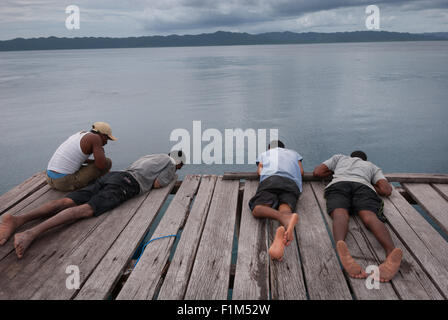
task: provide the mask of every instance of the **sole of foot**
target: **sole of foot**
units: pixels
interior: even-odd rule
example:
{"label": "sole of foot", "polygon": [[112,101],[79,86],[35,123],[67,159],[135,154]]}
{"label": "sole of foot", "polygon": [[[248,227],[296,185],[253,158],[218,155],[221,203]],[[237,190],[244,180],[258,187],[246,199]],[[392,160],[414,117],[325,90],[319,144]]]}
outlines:
{"label": "sole of foot", "polygon": [[13,233],[15,231],[16,227],[14,220],[14,218],[11,214],[7,213],[4,213],[2,217],[0,224],[0,245],[2,245],[7,242],[10,237]]}
{"label": "sole of foot", "polygon": [[22,258],[26,250],[29,246],[33,240],[33,238],[29,232],[25,231],[25,232],[15,234],[14,239],[14,245],[17,257],[20,259]]}
{"label": "sole of foot", "polygon": [[285,227],[281,226],[277,228],[275,237],[273,242],[268,251],[270,256],[272,260],[276,260],[281,261],[283,260],[284,250],[285,247],[283,242],[285,231]]}
{"label": "sole of foot", "polygon": [[343,240],[339,240],[336,245],[338,254],[342,264],[345,270],[348,274],[350,277],[358,279],[363,279],[367,277],[368,276],[361,266],[356,262],[350,254],[350,253],[346,244]]}
{"label": "sole of foot", "polygon": [[396,248],[388,255],[384,263],[379,266],[379,271],[380,281],[383,282],[388,282],[395,276],[398,271],[400,267],[403,255],[402,249]]}

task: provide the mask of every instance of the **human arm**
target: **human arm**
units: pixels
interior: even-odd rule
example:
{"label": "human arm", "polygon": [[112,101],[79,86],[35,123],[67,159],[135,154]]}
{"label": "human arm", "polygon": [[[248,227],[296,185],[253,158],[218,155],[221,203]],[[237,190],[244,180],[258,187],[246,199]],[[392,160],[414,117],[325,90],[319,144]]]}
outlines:
{"label": "human arm", "polygon": [[299,160],[298,162],[300,169],[301,175],[303,178],[304,172],[303,165],[302,164],[302,160]]}
{"label": "human arm", "polygon": [[316,177],[321,178],[325,178],[331,176],[334,172],[328,168],[325,164],[324,165],[323,163],[317,166],[316,166],[313,172],[313,176]]}
{"label": "human arm", "polygon": [[175,165],[170,163],[168,166],[163,169],[154,181],[153,186],[155,188],[161,188],[167,186],[175,177]]}
{"label": "human arm", "polygon": [[103,142],[100,136],[96,134],[91,133],[87,134],[81,139],[80,144],[82,152],[86,154],[93,154],[94,159],[89,159],[84,163],[93,163],[98,169],[102,170],[107,167],[107,162],[103,146]]}
{"label": "human arm", "polygon": [[380,179],[374,185],[374,187],[378,194],[382,196],[388,197],[391,195],[392,191],[392,187],[389,182],[385,179]]}
{"label": "human arm", "polygon": [[153,188],[157,189],[162,187],[161,186],[157,178],[156,178],[154,182],[153,187]]}
{"label": "human arm", "polygon": [[263,164],[261,162],[258,164],[257,171],[258,176],[260,176],[263,168]]}
{"label": "human arm", "polygon": [[381,169],[375,166],[373,166],[373,171],[372,180],[371,182],[375,189],[378,194],[382,196],[386,196],[387,197],[391,195],[392,191],[392,187],[383,174]]}

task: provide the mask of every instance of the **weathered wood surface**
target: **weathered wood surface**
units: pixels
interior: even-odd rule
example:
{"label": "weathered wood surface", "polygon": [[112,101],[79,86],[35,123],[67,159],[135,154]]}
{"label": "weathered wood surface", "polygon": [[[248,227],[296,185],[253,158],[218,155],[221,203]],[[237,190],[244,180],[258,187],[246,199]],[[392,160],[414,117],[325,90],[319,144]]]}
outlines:
{"label": "weathered wood surface", "polygon": [[242,205],[241,222],[239,234],[237,262],[232,299],[237,300],[267,300],[269,297],[269,261],[267,235],[267,219],[256,219],[252,214],[248,205],[249,200],[255,195],[258,185],[258,181],[249,181],[245,183],[243,200]]}
{"label": "weathered wood surface", "polygon": [[[447,255],[446,253],[448,244],[411,205],[409,205],[401,195],[394,189],[390,198],[384,199],[386,209],[384,212],[390,226],[400,239],[406,246],[431,279],[434,284],[444,296],[446,300],[448,296],[448,272]],[[394,206],[396,210],[391,207]]]}
{"label": "weathered wood surface", "polygon": [[174,180],[170,185],[161,189],[153,189],[136,210],[136,212],[132,219],[121,233],[92,273],[75,298],[79,300],[95,299],[95,300],[108,298],[118,280],[138,246],[145,236],[171,190],[174,186]]}
{"label": "weathered wood surface", "polygon": [[448,201],[448,184],[433,184],[432,186],[441,194],[444,199]]}
{"label": "weathered wood surface", "polygon": [[39,172],[34,175],[19,185],[4,194],[0,196],[0,215],[6,211],[41,188],[46,185],[46,180],[44,172]]}
{"label": "weathered wood surface", "polygon": [[[345,241],[354,259],[365,269],[370,265],[379,265],[379,261],[372,251],[371,246],[367,241],[364,234],[361,229],[359,223],[354,219],[349,219],[349,230]],[[393,288],[391,283],[387,283],[381,284],[380,289],[369,289],[366,285],[366,280],[355,279],[346,275],[355,296],[359,300],[395,300],[399,299]],[[324,190],[325,184],[322,182],[312,182],[311,184],[315,195],[318,201],[322,213],[329,229],[332,234],[333,230],[331,217],[327,214],[326,207],[326,202],[324,198]],[[331,234],[332,239],[334,243],[334,240]]]}
{"label": "weathered wood surface", "polygon": [[157,299],[162,300],[176,300],[183,299],[188,284],[188,280],[194,263],[198,246],[208,214],[209,208],[212,198],[217,180],[217,176],[213,175],[211,176],[202,176],[201,183],[196,197],[184,228],[179,242],[162,286],[158,295]]}
{"label": "weathered wood surface", "polygon": [[[149,300],[153,299],[155,293],[158,288],[165,265],[167,264],[171,249],[175,241],[174,237],[170,237],[157,240],[149,244],[142,254],[138,263],[117,297],[118,300]],[[200,176],[196,175],[187,175],[164,215],[153,235],[151,239],[171,235],[177,235],[180,228],[184,221],[192,200],[199,186]]]}
{"label": "weathered wood surface", "polygon": [[349,288],[339,264],[338,259],[325,225],[319,206],[309,183],[303,183],[303,191],[296,209],[300,216],[298,228],[296,226],[296,235],[299,241],[299,246],[305,277],[306,285],[310,299],[320,299],[345,300],[352,299]]}
{"label": "weathered wood surface", "polygon": [[[400,241],[392,230],[386,225],[389,232],[396,247],[402,249],[403,253],[403,257],[399,271],[391,281],[391,283],[397,294],[401,299],[410,300],[426,300],[443,299],[441,294],[424,271],[411,255],[404,244]],[[385,261],[386,257],[384,250],[374,236],[364,225],[359,217],[355,217],[355,219],[374,251],[376,257],[379,262],[377,266],[384,261]],[[388,204],[385,203],[384,212],[396,209]],[[385,284],[380,283],[380,289]]]}
{"label": "weathered wood surface", "polygon": [[448,201],[441,196],[431,185],[425,184],[417,184],[413,183],[411,184],[405,183],[404,187],[425,211],[432,217],[445,233],[448,233]]}
{"label": "weathered wood surface", "polygon": [[[9,210],[7,212],[13,215],[19,215],[23,214],[40,206],[48,201],[55,200],[61,198],[65,193],[57,191],[44,187],[22,201]],[[0,246],[0,261],[6,256],[14,251],[14,236],[11,236],[10,238],[4,245]],[[25,224],[17,229],[16,232],[21,232],[35,225],[42,220],[36,220]]]}
{"label": "weathered wood surface", "polygon": [[[448,174],[442,174],[408,173],[386,173],[385,176],[389,182],[410,183],[431,183],[448,184]],[[259,179],[257,172],[225,172],[223,178],[225,180],[238,180],[242,179],[249,180],[255,180]],[[302,178],[304,182],[305,181],[321,181],[321,178],[314,177],[312,172],[305,172]]]}
{"label": "weathered wood surface", "polygon": [[[224,299],[230,296],[234,299],[376,299],[448,299],[448,241],[396,190],[385,200],[385,214],[388,219],[387,226],[397,247],[403,248],[404,257],[401,269],[391,283],[382,283],[379,290],[366,288],[365,280],[353,279],[344,274],[338,260],[331,234],[332,220],[327,214],[323,195],[324,183],[319,181],[305,182],[296,210],[299,214],[299,223],[295,229],[295,240],[286,248],[283,262],[270,261],[267,251],[272,242],[278,223],[253,217],[246,203],[256,191],[258,181],[248,180],[240,185],[238,180],[212,176],[187,176],[182,183],[174,182],[166,189],[158,189],[130,200],[121,206],[101,216],[54,228],[37,239],[28,249],[23,259],[16,259],[12,237],[0,250],[0,299],[107,299],[114,290],[119,299]],[[65,194],[47,187],[42,173],[32,177],[0,198],[0,209],[15,215],[24,214],[48,201],[60,198]],[[404,183],[404,190],[443,227],[445,223],[448,185],[440,182],[445,175],[409,175],[408,179],[400,174],[389,177],[405,181],[429,178],[432,184]],[[367,230],[359,218],[354,217],[350,222],[346,241],[353,256],[364,267],[380,264],[385,258],[383,249],[371,232]],[[177,233],[179,240],[175,246],[175,238],[160,239],[147,246],[142,257],[121,290],[117,284],[137,247],[147,232],[174,185],[178,185],[178,190],[151,238]],[[66,289],[66,268],[70,265],[78,266],[81,273],[80,290]],[[235,238],[238,248],[233,285],[233,294],[228,294],[231,283],[231,255]],[[38,220],[21,227],[18,231],[23,231],[40,222]]]}
{"label": "weathered wood surface", "polygon": [[[294,240],[290,245],[285,248],[283,259],[282,261],[270,261],[271,291],[272,299],[279,300],[303,300],[307,299],[307,294],[303,271],[302,262],[300,258],[299,249],[297,245],[297,237],[295,234]],[[269,225],[268,229],[269,233],[269,245],[271,245],[274,240],[276,231],[279,226],[279,223],[275,221],[269,221]]]}
{"label": "weathered wood surface", "polygon": [[232,247],[236,216],[239,185],[239,181],[224,181],[221,176],[217,182],[208,217],[203,233],[187,289],[185,299],[196,300],[204,300],[227,299],[230,274]]}

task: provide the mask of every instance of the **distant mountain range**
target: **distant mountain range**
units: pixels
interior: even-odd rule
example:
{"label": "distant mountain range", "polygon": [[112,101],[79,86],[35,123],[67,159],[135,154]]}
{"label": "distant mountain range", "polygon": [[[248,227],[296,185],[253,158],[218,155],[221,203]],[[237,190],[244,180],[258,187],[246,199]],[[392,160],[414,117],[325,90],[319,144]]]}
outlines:
{"label": "distant mountain range", "polygon": [[326,33],[307,32],[309,33],[275,32],[257,34],[239,33],[219,31],[214,33],[191,35],[148,36],[120,38],[96,37],[60,38],[56,37],[38,38],[29,38],[31,39],[17,38],[12,40],[0,41],[0,51],[37,50],[76,49],[119,48],[160,47],[203,46],[238,45],[286,44],[325,43],[352,42],[372,42],[395,41],[423,41],[448,40],[448,32],[428,33],[417,34],[381,31],[365,31]]}

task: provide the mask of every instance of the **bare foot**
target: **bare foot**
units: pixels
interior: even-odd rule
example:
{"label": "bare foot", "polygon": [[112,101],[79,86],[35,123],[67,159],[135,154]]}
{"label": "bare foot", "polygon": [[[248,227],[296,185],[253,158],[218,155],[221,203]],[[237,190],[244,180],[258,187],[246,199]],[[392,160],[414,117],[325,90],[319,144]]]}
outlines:
{"label": "bare foot", "polygon": [[34,235],[33,237],[30,231],[25,231],[20,233],[15,234],[14,240],[14,244],[16,252],[16,256],[17,255],[19,259],[22,258],[25,251],[27,249],[34,239]]}
{"label": "bare foot", "polygon": [[402,250],[398,248],[395,248],[388,256],[383,264],[382,263],[379,267],[380,282],[387,282],[391,280],[399,270],[403,254]]}
{"label": "bare foot", "polygon": [[2,219],[0,225],[0,245],[3,245],[9,238],[15,230],[16,228],[15,217],[8,213],[6,213],[2,215]]}
{"label": "bare foot", "polygon": [[294,228],[295,226],[298,222],[299,217],[297,213],[293,213],[289,219],[289,221],[287,225],[285,225],[286,229],[286,231],[284,237],[284,244],[288,247],[294,238]]}
{"label": "bare foot", "polygon": [[342,264],[345,270],[349,275],[349,276],[353,278],[362,279],[367,277],[367,275],[360,265],[356,262],[350,254],[346,244],[343,240],[339,240],[336,245],[338,254],[340,258]]}
{"label": "bare foot", "polygon": [[285,228],[281,226],[277,228],[276,234],[273,242],[268,252],[272,260],[277,260],[282,261],[285,247],[283,241],[284,240]]}

